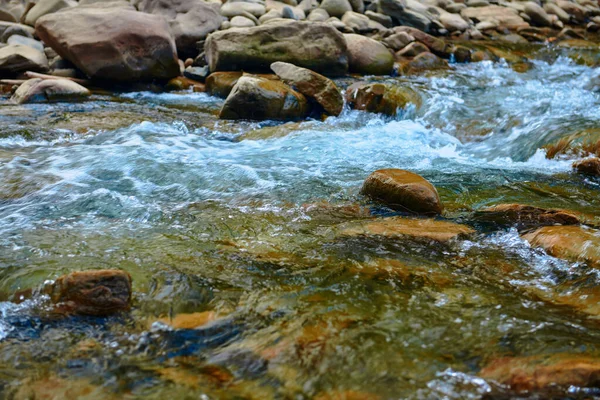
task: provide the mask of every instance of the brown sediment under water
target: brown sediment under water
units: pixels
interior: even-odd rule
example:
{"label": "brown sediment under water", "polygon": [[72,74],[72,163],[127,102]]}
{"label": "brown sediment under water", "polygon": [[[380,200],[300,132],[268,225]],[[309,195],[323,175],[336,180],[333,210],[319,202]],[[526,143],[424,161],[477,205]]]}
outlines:
{"label": "brown sediment under water", "polygon": [[[600,291],[597,264],[574,258],[563,260],[530,245],[513,225],[494,225],[474,218],[475,211],[495,204],[514,203],[572,211],[593,231],[600,223],[600,179],[573,174],[567,154],[547,160],[544,148],[566,137],[600,128],[600,97],[593,89],[595,70],[564,55],[549,60],[545,54],[525,72],[516,72],[505,62],[458,65],[439,74],[378,79],[392,84],[409,85],[424,97],[420,109],[410,107],[393,118],[350,110],[329,119],[285,123],[220,121],[216,117],[223,100],[198,92],[95,95],[83,103],[13,105],[3,98],[0,111],[0,398],[181,399],[187,398],[234,399],[449,399],[510,398],[510,387],[479,373],[500,358],[565,354],[600,358],[600,308],[594,303]],[[133,278],[133,305],[129,312],[109,317],[63,316],[53,312],[45,296],[34,289],[69,272],[93,269],[123,269]],[[377,221],[385,217],[406,218],[359,195],[362,182],[372,171],[384,168],[402,168],[422,175],[436,186],[446,211],[436,221],[397,229],[393,235],[382,234]],[[562,392],[565,398],[598,394],[592,390],[573,386]],[[13,294],[31,288],[34,294],[20,302]]]}

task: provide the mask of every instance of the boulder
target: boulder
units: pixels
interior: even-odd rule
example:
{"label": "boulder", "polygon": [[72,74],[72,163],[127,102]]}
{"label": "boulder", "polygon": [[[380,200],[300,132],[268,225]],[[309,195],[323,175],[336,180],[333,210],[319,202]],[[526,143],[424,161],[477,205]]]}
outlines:
{"label": "boulder", "polygon": [[322,0],[320,7],[326,11],[331,16],[341,18],[345,13],[353,10],[351,5],[348,0]]}
{"label": "boulder", "polygon": [[475,21],[473,22],[493,21],[497,24],[509,27],[516,27],[528,25],[519,14],[517,10],[511,8],[493,5],[482,7],[469,7],[464,9],[460,12],[461,16]]}
{"label": "boulder", "polygon": [[440,221],[432,219],[418,219],[399,217],[389,217],[372,220],[364,220],[342,224],[338,227],[340,230],[340,236],[345,237],[381,237],[389,239],[407,238],[424,240],[438,242],[446,242],[458,238],[467,236],[475,232],[473,229],[467,226],[446,221]]}
{"label": "boulder", "polygon": [[342,112],[343,106],[343,97],[334,82],[324,76],[305,68],[298,67],[292,64],[281,62],[271,64],[271,68],[280,79],[307,97],[315,100],[328,114],[336,116]]}
{"label": "boulder", "polygon": [[44,53],[29,46],[18,44],[11,44],[4,47],[0,48],[0,72],[9,73],[15,73],[27,71],[46,71],[48,68],[48,61]]}
{"label": "boulder", "polygon": [[443,209],[439,196],[435,187],[425,179],[419,175],[405,170],[397,169],[384,169],[373,172],[365,181],[362,188],[361,193],[369,197],[374,200],[380,201],[394,210],[433,215],[440,214]]}
{"label": "boulder", "polygon": [[371,30],[370,23],[373,22],[369,18],[362,14],[356,13],[358,12],[348,11],[343,16],[341,20],[345,25],[351,29],[356,32],[368,32]]}
{"label": "boulder", "polygon": [[469,27],[469,25],[460,15],[447,12],[443,10],[439,9],[439,14],[440,12],[439,19],[440,23],[450,32],[457,32],[455,31],[461,32],[466,31]]}
{"label": "boulder", "polygon": [[581,222],[578,217],[572,213],[561,210],[548,209],[537,207],[518,204],[499,204],[494,206],[481,209],[475,213],[475,219],[482,222],[491,223],[501,225],[516,225],[518,229],[523,229],[548,225],[577,225]]}
{"label": "boulder", "polygon": [[127,272],[118,270],[97,270],[95,271],[75,272],[58,278],[52,286],[50,296],[53,302],[58,304],[65,311],[77,314],[100,316],[104,316],[128,310],[130,306],[132,293],[131,278]]}
{"label": "boulder", "polygon": [[[479,376],[487,380],[492,380],[508,387],[512,390],[519,393],[527,393],[545,391],[554,391],[559,388],[565,390],[571,387],[583,388],[588,387],[597,387],[600,380],[600,359],[582,354],[554,354],[547,355],[524,357],[507,357],[493,360],[479,372]],[[565,398],[561,395],[557,396],[542,397],[534,396],[538,398]]]}
{"label": "boulder", "polygon": [[522,237],[529,242],[534,247],[540,247],[554,257],[566,259],[572,261],[582,261],[596,267],[600,267],[600,232],[589,228],[577,226],[547,226],[526,234]]}
{"label": "boulder", "polygon": [[377,83],[367,83],[359,82],[350,86],[346,91],[346,100],[349,106],[353,109],[383,114],[391,116],[396,116],[399,110],[405,109],[411,104],[418,108],[421,106],[422,100],[420,95],[415,91],[409,87],[404,85],[396,85]]}
{"label": "boulder", "polygon": [[155,15],[123,9],[109,9],[92,8],[80,9],[76,7],[65,11],[47,15],[39,19],[36,25],[36,33],[46,44],[50,46],[62,57],[70,61],[91,78],[98,79],[124,81],[128,82],[137,80],[166,79],[178,76],[180,72],[175,43],[165,19]]}
{"label": "boulder", "polygon": [[373,39],[363,36],[355,34],[344,34],[346,40],[349,54],[349,70],[356,73],[368,75],[388,75],[393,72],[394,62],[394,58],[391,52],[381,43]]}
{"label": "boulder", "polygon": [[564,23],[568,23],[570,22],[570,18],[569,14],[557,5],[554,3],[546,2],[543,7],[546,12],[551,15],[556,15],[559,19],[561,21]]}
{"label": "boulder", "polygon": [[286,20],[282,22],[273,22],[253,28],[244,28],[212,33],[206,41],[205,51],[210,70],[217,71],[245,70],[250,71],[268,71],[273,62],[281,61],[291,63],[330,76],[342,75],[346,73],[348,66],[348,51],[346,41],[342,35],[333,27],[324,23],[314,23]]}
{"label": "boulder", "polygon": [[525,2],[524,11],[531,19],[531,21],[534,25],[541,26],[553,26],[553,20],[543,8],[536,3],[531,1]]}
{"label": "boulder", "polygon": [[28,79],[25,83],[21,84],[11,98],[12,102],[19,104],[37,102],[75,101],[88,97],[90,95],[90,91],[84,87],[72,81],[65,79],[36,79]]}
{"label": "boulder", "polygon": [[255,76],[245,75],[240,77],[225,101],[219,115],[221,119],[277,120],[286,120],[302,118],[308,115],[309,108],[305,97],[280,81],[271,80]]}
{"label": "boulder", "polygon": [[394,27],[394,32],[397,33],[404,32],[415,38],[418,41],[422,43],[429,48],[432,53],[438,56],[446,59],[450,58],[453,50],[453,46],[441,39],[428,34],[418,29],[404,26]]}
{"label": "boulder", "polygon": [[591,157],[578,161],[573,164],[573,167],[577,173],[594,176],[600,176],[600,158],[596,157]]}
{"label": "boulder", "polygon": [[40,0],[29,10],[25,16],[24,21],[26,25],[35,26],[36,21],[43,16],[52,13],[54,13],[64,8],[75,7],[78,3],[72,0]]}
{"label": "boulder", "polygon": [[230,93],[233,88],[239,79],[243,74],[242,72],[236,72],[215,72],[209,75],[206,79],[206,91],[211,95],[219,97],[226,98]]}
{"label": "boulder", "polygon": [[138,5],[140,11],[165,17],[168,23],[175,40],[179,57],[195,57],[198,53],[197,42],[205,39],[209,33],[218,30],[221,24],[224,19],[218,11],[218,7],[203,0],[143,0]]}
{"label": "boulder", "polygon": [[449,68],[448,67],[448,63],[444,60],[431,53],[427,52],[424,52],[417,55],[409,62],[402,66],[402,72],[405,74],[409,74],[420,73],[426,71],[445,69]]}
{"label": "boulder", "polygon": [[[387,45],[387,46],[395,51],[401,50],[407,46],[411,43],[415,41],[415,38],[411,35],[405,32],[400,32],[391,35],[387,37],[382,42]],[[426,50],[429,51],[429,49]]]}

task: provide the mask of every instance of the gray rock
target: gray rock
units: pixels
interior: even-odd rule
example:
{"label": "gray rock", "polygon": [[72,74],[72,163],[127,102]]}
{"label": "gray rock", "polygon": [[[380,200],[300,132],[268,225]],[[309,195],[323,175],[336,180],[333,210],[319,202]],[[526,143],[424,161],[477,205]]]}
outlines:
{"label": "gray rock", "polygon": [[364,13],[368,18],[383,25],[383,26],[387,28],[391,28],[393,26],[392,22],[392,18],[387,15],[382,14],[372,11],[368,10]]}
{"label": "gray rock", "polygon": [[400,32],[387,37],[383,41],[386,45],[395,51],[401,50],[407,46],[411,43],[415,41],[415,38],[409,34],[405,32]]}
{"label": "gray rock", "polygon": [[24,21],[27,25],[34,26],[37,20],[41,17],[48,14],[53,13],[60,10],[64,8],[75,7],[78,3],[72,0],[40,0],[28,11],[25,17]]}
{"label": "gray rock", "polygon": [[486,0],[467,0],[464,4],[468,7],[485,7],[490,5],[490,2]]}
{"label": "gray rock", "polygon": [[48,68],[48,61],[44,53],[31,47],[18,44],[13,44],[0,48],[0,72],[17,73],[27,71],[40,71],[45,72]]}
{"label": "gray rock", "polygon": [[41,52],[44,52],[44,47],[42,43],[41,42],[31,38],[15,34],[10,36],[7,41],[7,44],[18,44],[28,46],[33,48]]}
{"label": "gray rock", "polygon": [[265,14],[260,17],[259,21],[261,24],[273,19],[280,18],[282,18],[282,12],[278,11],[279,10],[272,9]]}
{"label": "gray rock", "polygon": [[327,21],[330,17],[326,10],[325,9],[317,8],[310,13],[307,19],[309,21],[318,22],[322,22]]}
{"label": "gray rock", "polygon": [[347,12],[352,10],[352,6],[348,0],[323,0],[320,7],[328,12],[329,15],[340,18]]}
{"label": "gray rock", "polygon": [[352,10],[358,13],[363,14],[365,10],[364,0],[349,0],[350,3],[352,7]]}
{"label": "gray rock", "polygon": [[205,50],[207,61],[211,71],[229,71],[242,70],[251,71],[256,70],[269,71],[272,63],[278,61],[284,61],[328,75],[342,75],[346,73],[348,64],[348,51],[345,39],[335,28],[323,23],[313,23],[288,20],[273,20],[257,27],[239,29],[213,33],[206,39]]}
{"label": "gray rock", "polygon": [[27,26],[19,24],[15,24],[9,27],[4,31],[0,37],[0,42],[6,43],[10,37],[10,36],[14,35],[18,35],[24,37],[33,38],[33,29]]}
{"label": "gray rock", "polygon": [[390,51],[381,43],[373,39],[364,36],[353,34],[344,35],[348,46],[349,58],[349,69],[352,72],[368,75],[388,75],[393,72],[394,58]]}
{"label": "gray rock", "polygon": [[282,18],[286,19],[290,19],[297,20],[298,18],[294,13],[291,7],[287,7],[287,6],[282,9]]}
{"label": "gray rock", "polygon": [[378,0],[378,12],[390,16],[400,25],[414,27],[423,31],[429,31],[432,23],[431,19],[421,13],[408,8],[406,0]]}
{"label": "gray rock", "polygon": [[352,29],[356,32],[366,32],[370,31],[369,22],[370,22],[369,18],[362,14],[357,13],[352,11],[347,11],[343,16],[341,20],[346,26]]}
{"label": "gray rock", "polygon": [[250,19],[243,16],[236,16],[231,19],[230,23],[230,27],[233,28],[241,28],[252,27],[256,26],[255,22]]}
{"label": "gray rock", "polygon": [[260,17],[266,13],[266,7],[263,5],[254,3],[246,2],[227,2],[221,7],[220,11],[223,16],[230,18],[243,15],[244,12],[248,12],[256,17]]}
{"label": "gray rock", "polygon": [[210,73],[208,66],[199,67],[189,66],[191,67],[187,67],[184,71],[184,76],[190,79],[195,80],[200,82],[204,82]]}
{"label": "gray rock", "polygon": [[451,13],[458,14],[465,8],[467,7],[465,4],[461,3],[452,3],[445,6],[445,10]]}
{"label": "gray rock", "polygon": [[531,1],[530,1],[525,4],[524,12],[530,17],[534,25],[541,26],[553,26],[553,21],[545,10],[537,4]]}
{"label": "gray rock", "polygon": [[563,23],[567,23],[571,20],[569,14],[562,9],[557,5],[553,3],[544,3],[544,9],[548,14],[552,15],[556,15]]}

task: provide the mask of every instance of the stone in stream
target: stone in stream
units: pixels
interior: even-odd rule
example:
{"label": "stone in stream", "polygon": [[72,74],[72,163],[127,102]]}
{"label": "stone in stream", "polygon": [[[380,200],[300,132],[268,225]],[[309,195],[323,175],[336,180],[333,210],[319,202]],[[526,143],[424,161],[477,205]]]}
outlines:
{"label": "stone in stream", "polygon": [[434,54],[440,57],[447,59],[452,55],[453,51],[453,45],[446,43],[443,39],[437,38],[422,31],[418,29],[410,27],[404,26],[401,26],[393,28],[393,32],[398,33],[407,33],[417,41],[423,44]]}
{"label": "stone in stream", "polygon": [[336,391],[330,391],[318,393],[312,400],[381,400],[382,397],[373,393],[366,392],[353,390],[340,390]]}
{"label": "stone in stream", "polygon": [[341,230],[339,236],[344,237],[381,237],[389,239],[407,238],[444,243],[457,238],[465,237],[475,232],[473,229],[467,226],[446,221],[440,221],[432,219],[418,219],[399,217],[390,217],[373,220],[356,221],[342,224],[337,227]]}
{"label": "stone in stream", "polygon": [[398,110],[406,110],[409,105],[414,105],[417,109],[421,107],[422,101],[420,94],[409,87],[404,85],[396,85],[377,83],[373,83],[357,82],[346,89],[346,101],[352,109],[360,110],[393,116],[397,115]]}
{"label": "stone in stream", "polygon": [[137,4],[140,11],[165,17],[168,23],[175,40],[179,57],[182,58],[188,56],[193,57],[198,54],[196,43],[201,40],[205,39],[211,32],[218,30],[224,19],[218,11],[218,6],[202,0],[143,0]]}
{"label": "stone in stream", "polygon": [[578,161],[573,164],[573,167],[577,173],[594,176],[600,176],[600,158],[596,157],[592,157]]}
{"label": "stone in stream", "polygon": [[[541,393],[567,389],[571,387],[600,387],[600,358],[582,354],[558,354],[533,356],[527,357],[508,357],[492,360],[478,373],[482,378],[500,383],[507,386],[513,391],[520,393]],[[550,396],[542,398],[564,398]]]}
{"label": "stone in stream", "polygon": [[413,59],[401,65],[400,70],[403,74],[411,74],[420,73],[428,71],[449,69],[448,63],[443,59],[439,57],[434,54],[427,52],[422,52],[414,57]]}
{"label": "stone in stream", "polygon": [[400,169],[383,169],[373,172],[365,181],[362,188],[361,193],[376,201],[380,201],[387,206],[395,210],[423,214],[437,215],[441,213],[443,209],[437,190],[431,183],[421,176],[412,172]]}
{"label": "stone in stream", "polygon": [[425,286],[432,286],[445,287],[452,284],[455,280],[449,275],[424,267],[404,264],[404,262],[394,259],[371,259],[366,262],[362,262],[349,268],[350,272],[364,277],[383,280],[392,279],[399,281],[401,286],[405,288],[419,288]]}
{"label": "stone in stream", "polygon": [[349,54],[349,70],[352,72],[367,75],[388,75],[393,72],[394,62],[393,54],[381,43],[373,39],[363,36],[355,34],[344,34],[346,40]]}
{"label": "stone in stream", "polygon": [[180,75],[180,69],[177,57],[175,43],[165,19],[155,15],[118,8],[88,8],[80,6],[41,17],[36,24],[36,33],[46,44],[50,46],[63,58],[73,63],[90,78],[129,82],[138,80],[169,79]]}
{"label": "stone in stream", "polygon": [[291,20],[281,20],[252,28],[243,28],[212,33],[205,42],[205,51],[208,64],[211,71],[233,71],[237,70],[256,71],[268,71],[272,63],[279,61],[286,62],[330,76],[336,76],[346,74],[348,67],[348,51],[346,41],[341,33],[329,24],[319,23],[300,22]]}
{"label": "stone in stream", "polygon": [[324,76],[305,68],[298,67],[292,64],[281,62],[271,64],[271,68],[278,77],[301,93],[306,97],[314,99],[328,114],[336,116],[342,112],[343,106],[343,97],[334,82]]}
{"label": "stone in stream", "polygon": [[0,72],[13,74],[26,71],[34,71],[45,72],[48,68],[48,61],[44,53],[34,48],[20,44],[11,44],[0,48]]}
{"label": "stone in stream", "polygon": [[205,325],[217,319],[217,314],[212,311],[205,311],[207,312],[186,313],[178,314],[172,318],[163,318],[158,320],[158,322],[168,325],[175,329],[194,329]]}
{"label": "stone in stream", "polygon": [[594,267],[600,267],[600,231],[585,227],[577,226],[547,226],[526,234],[522,236],[526,240],[534,247],[541,247],[552,256],[573,261],[578,261],[585,262]]}
{"label": "stone in stream", "polygon": [[209,75],[206,80],[206,91],[211,95],[219,97],[226,98],[229,94],[239,79],[243,74],[242,72],[236,72],[215,72]]}
{"label": "stone in stream", "polygon": [[503,225],[516,225],[518,229],[523,229],[548,225],[576,225],[580,224],[579,218],[575,215],[567,211],[543,208],[518,204],[498,204],[498,205],[487,207],[477,211],[473,217],[478,221]]}
{"label": "stone in stream", "polygon": [[104,316],[128,310],[130,306],[132,293],[131,278],[127,272],[119,270],[91,270],[93,271],[76,272],[60,277],[53,283],[49,291],[52,301],[57,304],[60,310],[69,313],[85,315]]}
{"label": "stone in stream", "polygon": [[237,82],[225,101],[218,117],[224,119],[277,120],[286,120],[303,118],[307,116],[310,110],[306,99],[301,93],[297,92],[282,82],[251,75],[243,75]]}
{"label": "stone in stream", "polygon": [[76,101],[90,96],[90,91],[86,88],[72,81],[65,79],[42,79],[37,78],[33,79],[29,79],[18,88],[11,98],[11,101],[18,104],[38,102]]}

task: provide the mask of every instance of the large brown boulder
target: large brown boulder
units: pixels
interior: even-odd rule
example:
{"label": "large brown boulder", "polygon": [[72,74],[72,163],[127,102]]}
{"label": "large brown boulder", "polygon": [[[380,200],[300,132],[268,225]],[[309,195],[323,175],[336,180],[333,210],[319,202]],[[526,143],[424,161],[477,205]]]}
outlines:
{"label": "large brown boulder", "polygon": [[349,70],[356,73],[368,75],[388,75],[393,72],[394,64],[394,56],[382,43],[370,38],[356,34],[344,34],[347,43],[349,56]]}
{"label": "large brown boulder", "polygon": [[218,11],[218,6],[202,0],[142,0],[138,5],[139,10],[145,12],[165,17],[169,24],[172,33],[175,39],[180,58],[197,56],[198,52],[196,45],[197,42],[204,39],[212,32],[218,30],[224,19]]}
{"label": "large brown boulder", "polygon": [[518,229],[522,229],[547,225],[576,225],[580,223],[579,217],[567,211],[550,209],[518,204],[499,204],[494,206],[483,208],[475,213],[475,217],[478,221],[492,223],[502,225],[516,225]]}
{"label": "large brown boulder", "polygon": [[286,120],[302,118],[308,114],[309,110],[306,99],[301,93],[297,92],[282,82],[255,76],[245,75],[240,78],[225,101],[219,115],[220,119],[279,120]]}
{"label": "large brown boulder", "polygon": [[523,238],[529,242],[534,247],[541,247],[552,256],[565,259],[572,261],[580,261],[585,262],[595,267],[600,267],[600,231],[578,226],[546,226],[535,231],[524,235]]}
{"label": "large brown boulder", "polygon": [[180,70],[175,45],[166,20],[162,17],[121,8],[99,8],[75,7],[64,11],[47,15],[39,19],[36,25],[36,33],[44,42],[55,50],[61,57],[70,61],[91,78],[106,80],[129,81],[138,80],[167,79],[180,75]]}
{"label": "large brown boulder", "polygon": [[0,73],[15,73],[27,71],[44,71],[48,69],[48,61],[44,53],[32,47],[19,44],[11,44],[4,47],[0,48]]}
{"label": "large brown boulder", "polygon": [[93,271],[75,272],[58,278],[52,286],[50,296],[53,302],[58,304],[60,308],[65,311],[77,314],[103,316],[113,314],[117,312],[128,310],[130,306],[132,290],[131,285],[131,277],[127,272],[118,270],[97,270]]}
{"label": "large brown boulder", "polygon": [[437,190],[431,183],[419,175],[405,170],[397,169],[384,169],[373,172],[365,181],[361,192],[372,199],[380,201],[390,208],[400,211],[405,211],[423,214],[440,214],[443,209]]}
{"label": "large brown boulder", "polygon": [[239,79],[243,74],[242,72],[234,71],[230,72],[215,72],[209,75],[206,80],[206,92],[214,96],[225,98],[229,95],[231,91]]}
{"label": "large brown boulder", "polygon": [[344,75],[348,68],[348,54],[346,42],[342,34],[329,24],[321,23],[298,22],[290,20],[262,25],[257,27],[232,29],[212,33],[206,41],[205,46],[206,57],[211,71],[229,71],[234,70],[257,71],[269,71],[271,64],[278,61],[286,62],[330,76]]}
{"label": "large brown boulder", "polygon": [[290,63],[276,62],[271,65],[271,68],[279,78],[289,85],[293,87],[307,97],[314,99],[328,114],[336,116],[342,112],[343,106],[343,97],[334,82],[324,76],[305,68],[298,67]]}
{"label": "large brown boulder", "polygon": [[357,82],[346,89],[346,100],[348,105],[353,109],[383,114],[391,116],[396,116],[399,110],[405,110],[411,105],[418,109],[422,105],[422,100],[420,94],[411,88],[405,85],[395,85],[379,83],[373,83]]}
{"label": "large brown boulder", "polygon": [[30,79],[21,85],[10,99],[17,104],[39,102],[73,101],[85,98],[90,95],[90,91],[84,87],[72,81],[65,79],[37,79]]}

